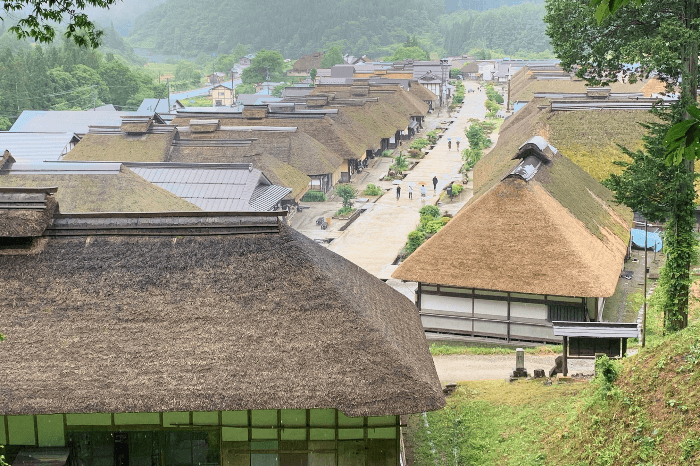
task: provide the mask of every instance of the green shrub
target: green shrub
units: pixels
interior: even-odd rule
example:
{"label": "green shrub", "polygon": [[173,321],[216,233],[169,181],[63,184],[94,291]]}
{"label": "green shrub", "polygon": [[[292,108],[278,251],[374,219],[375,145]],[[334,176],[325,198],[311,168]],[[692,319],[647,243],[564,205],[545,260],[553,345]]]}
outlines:
{"label": "green shrub", "polygon": [[422,149],[427,146],[431,145],[431,143],[428,139],[422,138],[418,138],[413,141],[409,147],[411,149]]}
{"label": "green shrub", "polygon": [[444,225],[444,224],[440,217],[436,219],[431,217],[426,216],[421,218],[427,221],[421,221],[418,227],[418,230],[423,232],[427,235],[437,233]]}
{"label": "green shrub", "polygon": [[367,185],[367,186],[363,193],[366,195],[371,196],[378,196],[382,194],[383,190],[379,187],[371,183]]}
{"label": "green shrub", "polygon": [[320,191],[316,190],[308,190],[304,195],[301,200],[304,202],[323,202],[327,200],[326,194]]}
{"label": "green shrub", "polygon": [[424,216],[428,216],[434,218],[439,218],[440,216],[440,211],[438,207],[434,205],[424,205],[419,211],[419,213],[421,217],[421,220]]}
{"label": "green shrub", "polygon": [[343,206],[345,207],[341,207],[338,211],[337,210],[335,215],[339,217],[347,216],[349,214],[353,211],[352,207],[348,206]]}
{"label": "green shrub", "polygon": [[390,150],[384,150],[382,153],[382,157],[392,157],[392,151]]}
{"label": "green shrub", "polygon": [[463,186],[460,184],[452,184],[452,190],[453,196],[458,196],[463,189]]}
{"label": "green shrub", "polygon": [[414,230],[408,234],[408,241],[404,250],[407,256],[416,250],[425,240],[425,234],[418,230]]}
{"label": "green shrub", "polygon": [[426,133],[427,139],[429,140],[430,144],[435,144],[437,143],[439,131],[437,130],[433,130]]}
{"label": "green shrub", "polygon": [[335,191],[336,195],[337,195],[343,199],[343,206],[346,207],[351,206],[351,199],[357,196],[357,191],[351,185],[347,184],[341,184],[335,187]]}
{"label": "green shrub", "polygon": [[463,171],[467,171],[473,168],[480,159],[482,155],[482,149],[474,149],[466,148],[462,153],[462,157],[465,162],[463,167]]}
{"label": "green shrub", "polygon": [[409,149],[408,152],[408,156],[412,158],[424,158],[425,154],[423,154],[421,150],[417,149]]}

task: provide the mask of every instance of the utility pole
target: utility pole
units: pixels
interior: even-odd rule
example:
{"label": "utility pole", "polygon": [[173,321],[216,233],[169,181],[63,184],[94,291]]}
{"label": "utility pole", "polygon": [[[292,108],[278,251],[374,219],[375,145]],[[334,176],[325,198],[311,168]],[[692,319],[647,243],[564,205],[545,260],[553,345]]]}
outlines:
{"label": "utility pole", "polygon": [[641,345],[644,349],[646,338],[646,328],[647,306],[647,261],[648,249],[647,245],[648,241],[648,223],[645,217],[644,223],[645,225],[645,234],[644,257],[644,300],[643,304],[642,327],[642,332]]}
{"label": "utility pole", "polygon": [[235,100],[234,97],[234,71],[235,67],[230,70],[231,74],[231,107],[235,106],[234,105]]}
{"label": "utility pole", "polygon": [[168,112],[172,111],[171,110],[170,101],[170,86],[169,82],[170,78],[167,78],[166,81],[167,81],[168,93]]}
{"label": "utility pole", "polygon": [[447,75],[449,68],[449,62],[447,58],[440,59],[441,73],[440,99],[440,104],[441,108],[445,103],[446,97],[446,89]]}
{"label": "utility pole", "polygon": [[509,76],[508,81],[507,100],[507,111],[510,111],[510,104],[511,86],[511,80]]}

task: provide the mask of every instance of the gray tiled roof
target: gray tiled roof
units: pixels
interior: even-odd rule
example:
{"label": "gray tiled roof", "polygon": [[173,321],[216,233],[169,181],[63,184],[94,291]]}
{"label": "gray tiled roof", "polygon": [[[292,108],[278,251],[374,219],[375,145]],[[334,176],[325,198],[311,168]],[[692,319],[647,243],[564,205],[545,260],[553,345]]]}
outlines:
{"label": "gray tiled roof", "polygon": [[18,162],[40,162],[48,160],[58,161],[62,155],[69,150],[71,142],[77,143],[79,139],[73,132],[43,133],[18,132],[0,132],[0,154],[7,150],[11,153],[14,159]]}

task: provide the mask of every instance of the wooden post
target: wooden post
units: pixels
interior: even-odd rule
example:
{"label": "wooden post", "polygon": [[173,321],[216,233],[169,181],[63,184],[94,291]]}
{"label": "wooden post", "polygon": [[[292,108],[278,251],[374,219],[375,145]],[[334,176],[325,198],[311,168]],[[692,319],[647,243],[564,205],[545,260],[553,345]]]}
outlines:
{"label": "wooden post", "polygon": [[563,357],[562,372],[564,377],[568,376],[568,363],[567,359],[568,347],[568,338],[567,336],[563,336]]}
{"label": "wooden post", "polygon": [[642,324],[641,341],[641,345],[644,349],[645,346],[646,326],[647,302],[647,257],[648,249],[647,247],[648,223],[645,217],[645,238],[644,271],[644,284],[643,307]]}

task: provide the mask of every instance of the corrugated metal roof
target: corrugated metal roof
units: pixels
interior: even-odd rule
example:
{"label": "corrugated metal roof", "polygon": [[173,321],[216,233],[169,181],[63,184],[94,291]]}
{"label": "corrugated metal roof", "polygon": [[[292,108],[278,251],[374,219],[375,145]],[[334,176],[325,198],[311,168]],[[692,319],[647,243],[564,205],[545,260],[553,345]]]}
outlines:
{"label": "corrugated metal roof", "polygon": [[273,210],[280,201],[292,191],[293,189],[275,185],[264,186],[266,185],[259,185],[254,192],[250,203],[251,209],[258,211],[266,211]]}
{"label": "corrugated metal roof", "polygon": [[584,337],[613,338],[637,338],[639,335],[639,330],[636,323],[593,322],[578,322],[557,321],[552,322],[554,336]]}
{"label": "corrugated metal roof", "polygon": [[39,163],[13,163],[8,170],[3,170],[3,172],[12,175],[64,175],[81,174],[88,175],[111,174],[119,174],[121,166],[120,162],[41,162]]}
{"label": "corrugated metal roof", "polygon": [[207,211],[266,211],[271,209],[291,191],[287,188],[275,186],[275,190],[267,191],[270,186],[259,170],[250,168],[247,164],[163,164],[146,164],[128,163],[127,166],[135,173],[152,183],[190,202]]}
{"label": "corrugated metal roof", "polygon": [[17,162],[40,162],[48,160],[59,160],[63,154],[71,149],[70,144],[79,140],[73,132],[47,133],[5,132],[0,132],[0,153],[8,150]]}
{"label": "corrugated metal roof", "polygon": [[99,126],[120,126],[122,121],[121,116],[130,116],[143,115],[143,112],[132,112],[120,111],[116,112],[108,111],[44,111],[24,110],[10,130],[12,132],[70,132],[82,135],[87,133],[90,125]]}
{"label": "corrugated metal roof", "polygon": [[145,98],[142,102],[138,109],[138,112],[143,113],[149,112],[152,113],[156,112],[159,113],[168,113],[171,111],[168,107],[168,99]]}

